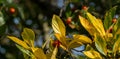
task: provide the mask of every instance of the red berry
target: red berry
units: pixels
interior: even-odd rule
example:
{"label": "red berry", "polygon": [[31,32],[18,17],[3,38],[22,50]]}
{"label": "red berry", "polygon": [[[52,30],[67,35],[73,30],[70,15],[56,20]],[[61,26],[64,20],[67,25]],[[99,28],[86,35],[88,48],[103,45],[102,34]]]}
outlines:
{"label": "red berry", "polygon": [[59,40],[55,40],[52,44],[55,48],[56,46],[59,47],[61,43]]}
{"label": "red berry", "polygon": [[10,13],[14,14],[16,12],[15,8],[11,7],[9,10]]}
{"label": "red berry", "polygon": [[68,17],[66,21],[67,24],[70,24],[72,20],[71,19],[73,18],[69,17]]}
{"label": "red berry", "polygon": [[112,20],[112,23],[116,23],[117,21],[116,17],[115,19],[114,17]]}
{"label": "red berry", "polygon": [[86,6],[82,6],[83,11],[84,10],[88,10],[88,7]]}
{"label": "red berry", "polygon": [[113,28],[111,28],[113,27],[109,28],[109,33],[112,33]]}

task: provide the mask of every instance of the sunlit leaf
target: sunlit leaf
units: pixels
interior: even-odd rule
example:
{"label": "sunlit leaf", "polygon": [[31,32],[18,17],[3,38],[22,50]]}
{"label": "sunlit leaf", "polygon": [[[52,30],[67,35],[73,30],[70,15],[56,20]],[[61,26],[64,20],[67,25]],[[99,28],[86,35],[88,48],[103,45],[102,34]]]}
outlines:
{"label": "sunlit leaf", "polygon": [[7,36],[7,37],[16,43],[23,47],[27,49],[29,49],[29,46],[23,41],[13,36]]}
{"label": "sunlit leaf", "polygon": [[94,59],[102,59],[101,55],[96,51],[92,50],[88,50],[90,51],[84,51],[83,53],[88,57]]}
{"label": "sunlit leaf", "polygon": [[28,50],[22,47],[22,46],[17,45],[16,45],[18,49],[19,47],[19,50],[26,54],[26,55],[30,57],[31,56],[30,53],[32,53]]}
{"label": "sunlit leaf", "polygon": [[33,47],[34,45],[35,34],[34,33],[31,29],[27,28],[24,28],[24,29],[21,35],[22,35],[22,37],[26,43]]}
{"label": "sunlit leaf", "polygon": [[81,42],[77,42],[76,40],[72,40],[69,44],[69,46],[68,44],[69,49],[79,47],[84,44]]}
{"label": "sunlit leaf", "polygon": [[65,36],[66,30],[65,31],[65,26],[63,22],[60,18],[59,16],[55,15],[53,15],[52,22],[52,27],[55,33],[59,33],[61,36]]}
{"label": "sunlit leaf", "polygon": [[110,10],[106,12],[104,20],[104,24],[105,30],[109,29],[109,28],[112,24],[112,20],[115,14],[117,6],[114,7],[110,9]]}
{"label": "sunlit leaf", "polygon": [[68,51],[67,47],[66,47],[61,44],[60,43],[60,47],[66,51]]}
{"label": "sunlit leaf", "polygon": [[89,34],[93,36],[95,32],[96,33],[97,32],[95,28],[89,21],[84,18],[80,16],[79,15],[80,22],[85,29],[89,32]]}
{"label": "sunlit leaf", "polygon": [[92,40],[86,36],[85,35],[81,35],[75,34],[73,36],[73,40],[70,42],[68,46],[70,47],[68,48],[73,48],[78,47],[84,44],[87,44],[92,43]]}
{"label": "sunlit leaf", "polygon": [[56,37],[61,43],[62,44],[66,47],[67,47],[67,44],[65,36],[60,36],[60,34],[56,33],[55,34]]}
{"label": "sunlit leaf", "polygon": [[115,56],[117,51],[119,50],[120,46],[120,34],[119,37],[118,37],[116,42],[114,44],[113,48],[114,56]]}
{"label": "sunlit leaf", "polygon": [[57,46],[56,46],[53,51],[51,58],[52,59],[56,59],[56,57],[58,50]]}
{"label": "sunlit leaf", "polygon": [[100,34],[101,36],[105,36],[105,31],[101,20],[99,19],[98,19],[91,14],[87,12],[87,16],[89,20],[93,25]]}
{"label": "sunlit leaf", "polygon": [[107,55],[107,50],[106,46],[107,46],[105,39],[98,35],[95,35],[94,41],[95,39],[95,45],[98,51],[104,55]]}
{"label": "sunlit leaf", "polygon": [[37,59],[47,59],[47,58],[42,49],[40,48],[35,48],[33,47],[31,48],[33,53]]}
{"label": "sunlit leaf", "polygon": [[82,42],[84,44],[92,43],[92,40],[88,37],[84,35],[82,35],[74,34],[73,36],[74,40],[78,42]]}

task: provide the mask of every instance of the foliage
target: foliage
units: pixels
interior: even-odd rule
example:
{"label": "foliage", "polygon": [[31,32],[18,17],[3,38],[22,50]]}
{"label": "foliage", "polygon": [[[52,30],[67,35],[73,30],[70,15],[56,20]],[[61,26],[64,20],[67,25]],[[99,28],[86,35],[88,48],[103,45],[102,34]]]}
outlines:
{"label": "foliage", "polygon": [[[0,0],[0,58],[3,59],[54,59],[119,59],[120,53],[120,26],[119,28],[120,22],[119,12],[118,10],[120,9],[119,6],[120,1],[117,0],[115,1],[110,0],[106,2],[106,1],[99,0],[101,1],[83,0],[62,0],[59,2],[59,0],[54,0],[56,1],[50,0],[51,1],[43,0]],[[61,1],[65,2],[63,4],[65,5],[60,4],[61,6],[58,4],[62,2]]]}
{"label": "foliage", "polygon": [[[119,30],[120,30],[119,27],[119,17],[117,21],[117,22],[110,24],[112,25],[106,26],[107,23],[106,22],[112,19],[114,14],[115,12],[116,6],[115,6],[106,13],[104,23],[99,19],[94,16],[87,11],[85,9],[85,16],[86,14],[85,18],[81,16],[79,16],[79,19],[82,26],[88,31],[92,38],[91,38],[87,36],[82,34],[83,35],[79,34],[74,34],[73,33],[72,38],[66,36],[66,28],[63,22],[60,18],[59,16],[55,15],[53,15],[52,22],[52,27],[54,31],[54,36],[55,34],[56,39],[54,38],[48,39],[50,43],[50,45],[55,41],[53,40],[57,40],[61,42],[60,43],[56,43],[55,42],[56,46],[50,46],[49,45],[48,53],[51,57],[47,59],[57,59],[55,58],[59,57],[57,53],[58,53],[59,49],[62,48],[62,50],[66,51],[68,54],[69,55],[73,57],[73,55],[71,51],[73,49],[80,46],[85,45],[86,45],[84,52],[83,50],[84,55],[88,57],[89,58],[95,59],[112,58],[120,58],[118,57],[120,48],[119,46],[120,42],[119,38],[120,40],[119,33],[120,35]],[[17,47],[27,55],[29,55],[30,58],[35,59],[33,58],[38,59],[46,59],[48,55],[46,54],[47,52],[43,52],[44,48],[39,48],[34,46],[34,42],[35,36],[34,32],[30,29],[26,28],[25,27],[22,33],[22,37],[24,41],[21,40],[17,38],[12,36],[8,36],[8,38],[12,40],[18,44]],[[111,33],[109,30],[110,27],[112,27],[114,32]],[[50,49],[53,49],[51,52]],[[109,22],[110,23],[113,21]],[[111,19],[109,19],[110,17]],[[27,59],[26,57],[25,59]]]}

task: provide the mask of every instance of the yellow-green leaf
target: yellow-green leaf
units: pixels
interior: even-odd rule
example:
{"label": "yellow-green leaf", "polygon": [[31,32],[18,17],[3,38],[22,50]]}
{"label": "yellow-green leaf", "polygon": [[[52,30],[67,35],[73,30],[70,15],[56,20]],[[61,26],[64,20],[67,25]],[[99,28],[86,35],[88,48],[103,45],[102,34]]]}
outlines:
{"label": "yellow-green leaf", "polygon": [[95,17],[89,13],[87,11],[87,15],[89,20],[93,25],[100,34],[101,36],[105,36],[105,31],[103,26],[102,21],[101,22],[98,18],[97,20],[96,17]]}
{"label": "yellow-green leaf", "polygon": [[96,32],[98,33],[94,26],[87,20],[84,18],[80,16],[79,15],[80,22],[85,29],[89,32],[89,34],[93,36]]}
{"label": "yellow-green leaf", "polygon": [[68,48],[70,49],[74,48],[79,47],[84,44],[82,42],[78,42],[75,40],[73,40],[69,43]]}
{"label": "yellow-green leaf", "polygon": [[65,36],[60,36],[60,34],[56,33],[55,34],[56,38],[60,41],[63,46],[67,47],[67,44]]}
{"label": "yellow-green leaf", "polygon": [[88,57],[94,59],[102,59],[101,55],[96,51],[92,50],[88,50],[90,51],[84,51],[83,53]]}
{"label": "yellow-green leaf", "polygon": [[114,44],[113,48],[114,56],[115,56],[117,51],[119,50],[120,46],[120,35],[117,39],[117,40]]}
{"label": "yellow-green leaf", "polygon": [[22,35],[23,40],[28,44],[33,47],[34,45],[35,34],[34,34],[33,30],[32,30],[28,28],[24,28],[24,29],[21,35]]}
{"label": "yellow-green leaf", "polygon": [[65,31],[65,26],[63,22],[60,18],[59,16],[55,15],[53,15],[52,22],[52,27],[55,33],[59,33],[61,36],[65,36],[66,30]]}
{"label": "yellow-green leaf", "polygon": [[51,58],[52,59],[56,59],[56,57],[58,50],[57,46],[56,46],[53,51]]}
{"label": "yellow-green leaf", "polygon": [[27,49],[29,49],[29,46],[23,41],[13,36],[7,36],[7,37],[16,43],[23,47]]}
{"label": "yellow-green leaf", "polygon": [[98,51],[104,55],[107,55],[107,47],[105,46],[107,46],[106,42],[104,38],[98,35],[95,35],[95,37],[94,35],[95,45]]}
{"label": "yellow-green leaf", "polygon": [[69,43],[68,47],[71,48],[75,48],[80,46],[84,44],[87,44],[92,43],[92,40],[86,36],[84,35],[80,35],[76,34],[74,35],[73,36],[73,40]]}
{"label": "yellow-green leaf", "polygon": [[35,48],[33,47],[31,48],[33,53],[37,59],[47,59],[47,58],[42,49],[40,48]]}
{"label": "yellow-green leaf", "polygon": [[88,37],[84,35],[82,35],[74,34],[73,36],[74,40],[78,42],[82,42],[84,44],[92,43],[92,40]]}

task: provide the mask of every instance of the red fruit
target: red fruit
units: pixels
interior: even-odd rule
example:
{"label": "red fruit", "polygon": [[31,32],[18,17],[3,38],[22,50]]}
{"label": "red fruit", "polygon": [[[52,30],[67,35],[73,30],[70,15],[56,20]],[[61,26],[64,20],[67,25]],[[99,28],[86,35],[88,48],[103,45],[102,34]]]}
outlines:
{"label": "red fruit", "polygon": [[115,19],[114,17],[112,20],[112,23],[116,23],[117,21],[116,17]]}
{"label": "red fruit", "polygon": [[109,33],[112,33],[113,28],[112,27],[109,29]]}
{"label": "red fruit", "polygon": [[88,7],[86,6],[82,6],[83,11],[84,10],[88,10]]}
{"label": "red fruit", "polygon": [[67,24],[70,24],[72,20],[71,16],[70,18],[69,16],[66,21]]}
{"label": "red fruit", "polygon": [[14,9],[12,6],[9,10],[10,13],[14,14],[16,11],[15,7]]}
{"label": "red fruit", "polygon": [[56,46],[59,47],[61,43],[59,40],[55,40],[52,44],[55,48]]}

